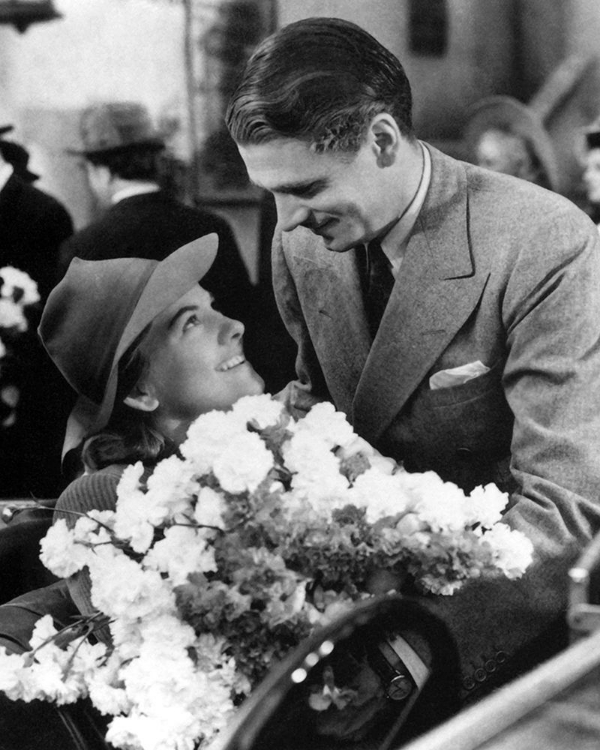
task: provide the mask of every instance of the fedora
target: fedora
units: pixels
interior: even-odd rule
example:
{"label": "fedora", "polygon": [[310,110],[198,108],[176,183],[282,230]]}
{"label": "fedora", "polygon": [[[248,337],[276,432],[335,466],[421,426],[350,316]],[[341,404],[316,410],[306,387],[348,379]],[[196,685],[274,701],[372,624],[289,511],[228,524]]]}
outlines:
{"label": "fedora", "polygon": [[26,181],[31,183],[39,179],[39,175],[33,172],[28,169],[29,153],[25,148],[15,142],[0,140],[0,153],[6,162],[12,165],[16,174]]}
{"label": "fedora", "polygon": [[210,234],[186,244],[161,261],[133,258],[94,260],[73,259],[64,277],[49,295],[38,330],[42,343],[55,364],[78,395],[78,399],[68,421],[63,456],[70,450],[78,447],[82,440],[106,426],[113,410],[117,388],[119,360],[155,317],[196,285],[209,270],[217,253],[218,235]]}
{"label": "fedora", "polygon": [[115,153],[142,146],[159,150],[165,145],[163,136],[154,127],[147,108],[139,103],[131,102],[110,102],[91,105],[83,110],[80,119],[80,132],[82,147],[78,149],[69,149],[70,153],[84,155]]}
{"label": "fedora", "polygon": [[491,129],[497,129],[506,130],[518,136],[523,137],[533,150],[544,172],[550,186],[555,191],[558,186],[558,167],[553,145],[541,119],[532,108],[509,96],[498,95],[484,98],[471,107],[468,112],[468,120],[465,132],[465,137],[469,151],[473,155],[477,143],[484,132]]}

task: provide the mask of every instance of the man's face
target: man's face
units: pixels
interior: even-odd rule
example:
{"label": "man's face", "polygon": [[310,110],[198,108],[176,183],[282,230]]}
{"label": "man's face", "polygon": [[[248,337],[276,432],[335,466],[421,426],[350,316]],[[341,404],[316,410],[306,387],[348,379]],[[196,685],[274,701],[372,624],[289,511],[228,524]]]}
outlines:
{"label": "man's face", "polygon": [[583,179],[589,201],[594,204],[600,204],[600,148],[593,148],[586,153],[585,166],[583,174]]}
{"label": "man's face", "polygon": [[110,206],[111,200],[111,174],[109,168],[103,165],[96,165],[86,160],[84,163],[90,189],[98,201],[99,205],[104,208]]}
{"label": "man's face", "polygon": [[514,176],[531,181],[535,179],[533,166],[525,144],[521,138],[515,135],[492,129],[483,133],[476,147],[476,154],[477,164],[489,170]]}
{"label": "man's face", "polygon": [[390,194],[387,170],[382,167],[373,144],[368,141],[355,153],[316,153],[306,142],[295,139],[279,139],[263,144],[238,147],[252,182],[271,192],[275,199],[278,217],[278,227],[284,231],[291,231],[299,226],[306,227],[322,238],[327,248],[335,252],[343,252],[376,236],[391,220],[390,210],[397,211],[398,197]]}

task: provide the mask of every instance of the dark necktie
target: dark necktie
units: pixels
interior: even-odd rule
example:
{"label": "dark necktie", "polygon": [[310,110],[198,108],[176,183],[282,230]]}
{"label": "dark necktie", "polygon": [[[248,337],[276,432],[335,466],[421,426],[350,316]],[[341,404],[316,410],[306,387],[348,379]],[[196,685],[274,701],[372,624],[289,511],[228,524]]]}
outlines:
{"label": "dark necktie", "polygon": [[375,338],[382,317],[388,302],[394,283],[394,278],[390,262],[381,247],[379,241],[373,240],[367,247],[367,267],[365,297],[365,308],[372,338]]}

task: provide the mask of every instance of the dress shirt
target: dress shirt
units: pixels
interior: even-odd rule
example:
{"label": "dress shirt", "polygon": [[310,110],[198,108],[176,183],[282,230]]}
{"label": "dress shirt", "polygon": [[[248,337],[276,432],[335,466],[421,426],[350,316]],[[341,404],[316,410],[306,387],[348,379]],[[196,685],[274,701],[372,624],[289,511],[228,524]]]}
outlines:
{"label": "dress shirt", "polygon": [[147,183],[137,183],[127,187],[123,188],[115,193],[111,198],[111,202],[113,205],[127,198],[139,195],[157,192],[161,189],[156,183],[149,182]]}
{"label": "dress shirt", "polygon": [[423,169],[419,185],[412,200],[398,221],[386,235],[380,239],[382,249],[390,261],[394,278],[398,278],[400,266],[402,262],[410,236],[425,199],[431,179],[431,157],[429,151],[423,143],[419,142],[423,155]]}

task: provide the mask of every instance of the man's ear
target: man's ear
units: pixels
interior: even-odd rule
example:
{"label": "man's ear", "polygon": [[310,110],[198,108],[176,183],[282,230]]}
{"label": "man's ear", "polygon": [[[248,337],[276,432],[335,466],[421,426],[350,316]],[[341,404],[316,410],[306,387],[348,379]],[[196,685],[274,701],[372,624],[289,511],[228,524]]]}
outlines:
{"label": "man's ear", "polygon": [[379,166],[385,167],[393,164],[396,158],[400,142],[401,135],[397,124],[393,117],[386,113],[381,113],[374,117],[370,126],[371,136],[376,153]]}
{"label": "man's ear", "polygon": [[148,388],[141,384],[137,384],[128,396],[124,399],[124,403],[128,406],[132,408],[147,412],[155,411],[159,405],[159,401]]}

